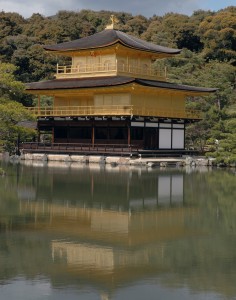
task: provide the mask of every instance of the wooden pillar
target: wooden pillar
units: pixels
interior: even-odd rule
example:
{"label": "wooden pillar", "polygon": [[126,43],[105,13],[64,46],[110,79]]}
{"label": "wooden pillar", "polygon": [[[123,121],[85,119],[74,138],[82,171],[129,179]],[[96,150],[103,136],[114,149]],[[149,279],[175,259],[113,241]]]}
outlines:
{"label": "wooden pillar", "polygon": [[92,147],[94,147],[95,137],[95,127],[94,129],[95,125],[93,120],[92,125]]}
{"label": "wooden pillar", "polygon": [[173,124],[171,124],[171,149],[173,149]]}
{"label": "wooden pillar", "polygon": [[132,125],[128,124],[128,145],[132,144],[131,143],[131,126]]}
{"label": "wooden pillar", "polygon": [[146,126],[146,122],[144,122],[143,131],[143,147],[145,150],[147,142],[146,137],[147,137]]}
{"label": "wooden pillar", "polygon": [[66,128],[67,128],[66,140],[67,138],[67,143],[69,143],[69,137],[70,131],[70,127],[68,124]]}
{"label": "wooden pillar", "polygon": [[109,144],[110,138],[110,124],[108,120],[107,122],[107,127],[106,125],[107,129],[107,134],[106,141],[108,142],[105,142]]}
{"label": "wooden pillar", "polygon": [[54,127],[53,125],[52,132],[52,143],[54,143]]}

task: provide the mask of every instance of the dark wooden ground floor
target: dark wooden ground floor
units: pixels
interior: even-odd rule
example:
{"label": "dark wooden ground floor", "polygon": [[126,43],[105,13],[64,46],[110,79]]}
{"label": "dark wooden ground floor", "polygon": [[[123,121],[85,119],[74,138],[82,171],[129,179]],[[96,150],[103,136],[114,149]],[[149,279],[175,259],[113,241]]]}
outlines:
{"label": "dark wooden ground floor", "polygon": [[55,145],[69,145],[71,150],[75,145],[88,145],[86,146],[91,152],[95,148],[101,148],[105,152],[112,148],[116,148],[127,149],[132,152],[130,149],[143,150],[152,150],[167,151],[174,150],[183,151],[185,148],[185,125],[186,121],[182,120],[160,120],[140,118],[100,118],[59,118],[39,119],[38,122],[39,142],[43,143],[48,142],[56,147]]}
{"label": "dark wooden ground floor", "polygon": [[195,155],[199,153],[193,150],[177,149],[153,150],[145,150],[140,147],[136,145],[114,144],[93,144],[65,143],[44,143],[30,142],[28,143],[21,143],[19,149],[22,154],[29,153],[52,154],[82,155],[88,155],[121,156],[148,157],[169,157],[167,156],[176,157],[180,157],[184,155]]}

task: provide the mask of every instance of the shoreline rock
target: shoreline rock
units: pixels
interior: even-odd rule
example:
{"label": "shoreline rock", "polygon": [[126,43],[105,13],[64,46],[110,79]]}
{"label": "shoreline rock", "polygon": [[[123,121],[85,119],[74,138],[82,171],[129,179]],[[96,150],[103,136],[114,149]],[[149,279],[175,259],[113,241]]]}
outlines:
{"label": "shoreline rock", "polygon": [[135,158],[131,157],[109,156],[86,155],[50,154],[44,154],[36,153],[30,154],[30,153],[19,156],[14,155],[10,156],[5,153],[1,153],[0,159],[4,160],[8,160],[14,163],[18,163],[20,161],[33,161],[44,162],[45,164],[49,162],[61,162],[70,163],[98,165],[109,165],[113,167],[124,165],[122,166],[126,166],[154,168],[160,167],[158,168],[177,167],[177,168],[184,167],[189,167],[193,168],[197,167],[201,167],[236,168],[236,163],[217,163],[216,159],[212,158],[200,157],[191,157],[189,156],[177,158],[173,157],[167,157],[165,158],[161,157],[157,158],[157,157],[150,158],[141,157]]}

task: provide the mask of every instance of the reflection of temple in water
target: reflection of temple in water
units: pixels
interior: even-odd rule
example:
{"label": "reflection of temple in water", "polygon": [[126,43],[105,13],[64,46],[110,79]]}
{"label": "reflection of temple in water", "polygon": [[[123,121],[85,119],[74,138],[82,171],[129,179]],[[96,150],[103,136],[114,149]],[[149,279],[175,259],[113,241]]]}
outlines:
{"label": "reflection of temple in water", "polygon": [[[230,289],[234,284],[236,278],[228,272],[231,266],[227,266],[227,273],[219,266],[224,266],[225,261],[222,252],[232,256],[236,252],[231,236],[228,240],[225,233],[214,239],[211,234],[218,229],[219,214],[206,212],[199,204],[199,197],[194,197],[199,188],[202,196],[207,190],[203,186],[208,184],[203,176],[188,176],[183,170],[169,169],[162,171],[158,169],[94,168],[88,166],[61,168],[35,167],[17,165],[17,176],[4,178],[4,185],[9,179],[9,186],[4,193],[9,193],[9,204],[16,203],[8,218],[0,218],[0,233],[2,237],[0,245],[0,278],[13,278],[22,274],[30,278],[42,274],[47,277],[53,287],[68,287],[72,285],[78,289],[85,285],[97,290],[102,299],[112,299],[113,293],[126,286],[137,285],[143,281],[157,280],[162,287],[181,284],[193,290],[203,289],[216,291],[224,295],[234,295],[236,290]],[[192,185],[193,179],[197,181],[194,191]],[[227,280],[221,281],[222,272]],[[196,282],[196,274],[201,280]],[[207,234],[211,235],[210,239],[205,238]],[[207,199],[210,200],[210,194],[206,194]],[[2,206],[8,203],[0,202]]]}
{"label": "reflection of temple in water", "polygon": [[[65,184],[63,170],[54,174],[50,174],[50,180],[46,178],[47,174],[35,174],[36,187],[34,193],[31,186],[18,184],[18,193],[21,214],[30,216],[34,230],[43,230],[53,236],[51,243],[51,253],[54,263],[63,273],[67,272],[72,276],[78,276],[107,288],[112,289],[121,284],[125,284],[136,279],[141,279],[165,271],[163,265],[166,255],[166,242],[197,234],[196,230],[186,227],[187,222],[198,215],[197,209],[186,206],[184,198],[184,173],[179,171],[159,172],[151,172],[137,170],[133,171],[118,172],[94,171],[88,168],[80,172],[71,172]],[[43,186],[47,182],[46,190]]]}
{"label": "reflection of temple in water", "polygon": [[[27,183],[21,181],[18,187],[18,196],[19,200],[42,201],[63,205],[66,203],[76,207],[88,207],[105,208],[115,210],[132,210],[149,209],[165,207],[183,206],[184,202],[184,180],[185,174],[174,170],[167,172],[149,172],[146,170],[126,170],[118,172],[108,171],[101,168],[97,169],[83,168],[78,171],[71,169],[69,173],[62,169],[61,171],[47,173],[42,171],[34,174]],[[65,175],[68,179],[65,182]]]}

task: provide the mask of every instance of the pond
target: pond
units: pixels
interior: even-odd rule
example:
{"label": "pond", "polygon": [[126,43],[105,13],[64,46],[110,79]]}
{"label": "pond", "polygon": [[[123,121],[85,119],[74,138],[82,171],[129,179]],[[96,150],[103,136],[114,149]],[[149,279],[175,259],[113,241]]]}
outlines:
{"label": "pond", "polygon": [[204,168],[168,168],[164,169],[117,167],[108,166],[53,163],[48,164],[27,162],[15,164],[1,163],[7,175],[0,178],[0,298],[21,300],[36,299],[68,299],[97,300],[150,299],[236,299],[236,171]]}

